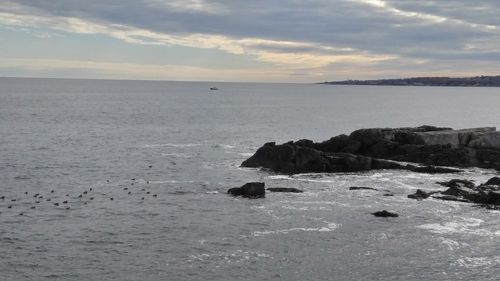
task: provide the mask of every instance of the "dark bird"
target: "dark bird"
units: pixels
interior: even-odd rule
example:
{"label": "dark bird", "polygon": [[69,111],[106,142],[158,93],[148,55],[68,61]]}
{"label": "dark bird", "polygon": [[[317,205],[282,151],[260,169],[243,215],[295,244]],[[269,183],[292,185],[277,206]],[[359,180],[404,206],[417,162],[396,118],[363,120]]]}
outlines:
{"label": "dark bird", "polygon": [[131,185],[134,185],[134,183],[131,183]]}
{"label": "dark bird", "polygon": [[153,197],[157,197],[157,194],[154,194]]}
{"label": "dark bird", "polygon": [[55,202],[57,203],[54,203],[55,206],[59,206],[59,203]]}
{"label": "dark bird", "polygon": [[126,187],[122,190],[128,190],[128,188]]}
{"label": "dark bird", "polygon": [[83,194],[87,194],[87,191],[84,191]]}
{"label": "dark bird", "polygon": [[39,193],[37,193],[32,197],[38,197],[39,195]]}
{"label": "dark bird", "polygon": [[69,194],[64,195],[67,197],[69,197]]}
{"label": "dark bird", "polygon": [[33,206],[32,205],[31,209],[35,209],[37,207]]}
{"label": "dark bird", "polygon": [[110,180],[106,180],[106,182],[110,182]]}
{"label": "dark bird", "polygon": [[154,166],[150,165],[147,167],[151,168]]}
{"label": "dark bird", "polygon": [[54,190],[51,190],[50,193],[54,193]]}
{"label": "dark bird", "polygon": [[89,191],[92,191],[94,189],[90,188],[89,187]]}
{"label": "dark bird", "polygon": [[12,207],[12,205],[10,205],[9,204],[8,209],[11,209]]}
{"label": "dark bird", "polygon": [[51,198],[47,198],[46,201],[51,201]]}
{"label": "dark bird", "polygon": [[25,194],[27,195],[28,193],[26,190]]}
{"label": "dark bird", "polygon": [[5,200],[5,196],[1,196],[0,199]]}
{"label": "dark bird", "polygon": [[130,180],[134,181],[137,179],[133,178]]}
{"label": "dark bird", "polygon": [[145,183],[149,184],[151,182],[148,181]]}
{"label": "dark bird", "polygon": [[77,197],[82,198],[82,195],[81,194]]}
{"label": "dark bird", "polygon": [[17,201],[16,199],[11,199],[12,202]]}
{"label": "dark bird", "polygon": [[23,216],[24,214],[23,213],[19,213],[19,216]]}
{"label": "dark bird", "polygon": [[41,202],[39,201],[34,202],[38,204]]}
{"label": "dark bird", "polygon": [[69,210],[70,209],[69,205],[67,208],[66,206],[66,210]]}
{"label": "dark bird", "polygon": [[61,202],[64,204],[67,204],[69,202],[65,200],[66,201]]}
{"label": "dark bird", "polygon": [[90,200],[93,200],[94,198],[95,197],[90,197]]}
{"label": "dark bird", "polygon": [[128,194],[130,195],[131,193],[129,190]]}
{"label": "dark bird", "polygon": [[144,197],[142,197],[141,200],[144,200]]}
{"label": "dark bird", "polygon": [[110,200],[114,200],[113,196],[112,198],[111,196]]}
{"label": "dark bird", "polygon": [[146,194],[150,194],[149,190],[147,193],[146,191]]}
{"label": "dark bird", "polygon": [[43,196],[39,196],[38,199],[43,199]]}

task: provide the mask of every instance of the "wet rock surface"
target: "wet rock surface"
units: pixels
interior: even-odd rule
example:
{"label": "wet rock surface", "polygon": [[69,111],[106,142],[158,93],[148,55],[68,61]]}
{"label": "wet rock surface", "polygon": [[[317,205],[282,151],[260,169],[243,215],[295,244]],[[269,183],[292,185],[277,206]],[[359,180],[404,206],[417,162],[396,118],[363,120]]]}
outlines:
{"label": "wet rock surface", "polygon": [[500,178],[494,177],[479,186],[475,186],[471,181],[458,179],[454,179],[447,182],[439,182],[437,183],[450,188],[440,193],[440,196],[434,196],[434,198],[445,200],[465,202],[487,205],[500,205]]}
{"label": "wet rock surface", "polygon": [[227,191],[228,194],[235,196],[241,196],[247,198],[264,198],[265,196],[265,183],[263,182],[249,182],[240,187],[232,188]]}
{"label": "wet rock surface", "polygon": [[387,211],[388,210],[384,210],[382,211],[378,211],[371,214],[377,217],[399,217],[399,215],[395,213]]}

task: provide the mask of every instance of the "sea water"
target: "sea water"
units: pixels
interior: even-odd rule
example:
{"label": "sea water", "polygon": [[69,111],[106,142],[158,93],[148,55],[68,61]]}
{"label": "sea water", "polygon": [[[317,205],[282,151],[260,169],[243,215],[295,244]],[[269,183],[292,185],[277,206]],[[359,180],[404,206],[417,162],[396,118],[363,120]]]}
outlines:
{"label": "sea water", "polygon": [[[320,141],[361,128],[433,125],[460,128],[500,125],[500,88],[391,87],[278,84],[30,79],[0,78],[0,198],[0,247],[0,280],[444,280],[497,280],[500,275],[500,212],[475,207],[471,204],[435,200],[414,201],[406,197],[417,189],[443,190],[436,182],[459,177],[481,183],[498,173],[489,170],[469,169],[458,175],[429,175],[395,170],[358,173],[281,175],[255,169],[240,168],[240,164],[265,142],[274,141],[279,143],[304,138]],[[265,199],[249,200],[227,196],[226,190],[249,181],[264,181],[267,187],[295,187],[306,191],[300,194],[268,193]],[[376,218],[370,213],[384,209],[400,213],[398,218]],[[379,190],[348,191],[349,186],[369,186]]]}

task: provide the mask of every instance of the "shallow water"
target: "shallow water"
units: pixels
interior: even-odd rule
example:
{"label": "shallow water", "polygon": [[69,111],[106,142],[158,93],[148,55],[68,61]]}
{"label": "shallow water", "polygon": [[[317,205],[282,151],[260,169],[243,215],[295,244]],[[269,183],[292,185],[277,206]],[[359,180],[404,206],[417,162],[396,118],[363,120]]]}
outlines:
{"label": "shallow water", "polygon": [[[500,272],[500,212],[478,208],[470,204],[434,200],[416,201],[405,198],[418,188],[429,190],[442,189],[434,182],[459,177],[482,182],[495,175],[493,171],[471,169],[460,175],[429,175],[400,171],[382,171],[353,174],[307,174],[291,176],[277,175],[255,169],[242,169],[238,165],[265,142],[307,138],[319,141],[360,128],[410,126],[428,124],[460,128],[498,125],[500,120],[496,105],[500,104],[500,88],[379,87],[275,84],[217,83],[218,91],[209,91],[211,83],[69,80],[0,78],[0,195],[7,198],[0,201],[0,272],[3,280],[496,280]],[[268,194],[266,199],[250,200],[227,197],[225,191],[248,181],[265,181],[267,186],[297,187],[306,191],[301,194]],[[383,209],[401,214],[397,219],[375,218],[369,213]],[[380,190],[348,191],[349,186],[371,186]],[[33,198],[37,192],[44,198]]]}

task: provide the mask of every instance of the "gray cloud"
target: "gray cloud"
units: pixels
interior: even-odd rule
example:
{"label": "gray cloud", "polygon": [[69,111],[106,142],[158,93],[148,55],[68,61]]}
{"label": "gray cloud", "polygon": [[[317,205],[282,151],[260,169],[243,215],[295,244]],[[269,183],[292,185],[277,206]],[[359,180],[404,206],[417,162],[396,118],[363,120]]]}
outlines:
{"label": "gray cloud", "polygon": [[[445,61],[468,60],[482,61],[479,65],[489,62],[495,63],[500,57],[500,2],[492,0],[469,1],[465,0],[431,1],[382,0],[255,0],[251,1],[243,0],[164,0],[37,0],[10,0],[10,4],[0,9],[12,13],[54,17],[72,17],[99,23],[129,26],[163,34],[183,36],[190,34],[220,35],[235,39],[256,38],[276,41],[303,42],[311,45],[284,45],[265,42],[244,45],[257,52],[266,51],[277,53],[302,53],[323,55],[344,53],[349,54],[358,52],[367,55],[387,55],[418,60],[433,60],[438,65],[446,65]],[[12,4],[20,5],[14,9]]]}

